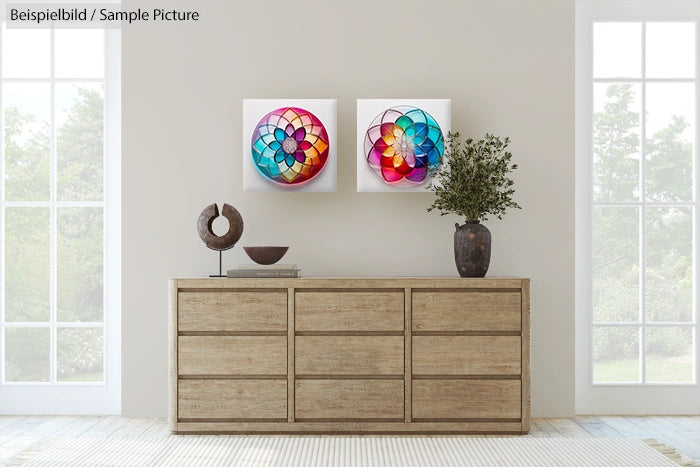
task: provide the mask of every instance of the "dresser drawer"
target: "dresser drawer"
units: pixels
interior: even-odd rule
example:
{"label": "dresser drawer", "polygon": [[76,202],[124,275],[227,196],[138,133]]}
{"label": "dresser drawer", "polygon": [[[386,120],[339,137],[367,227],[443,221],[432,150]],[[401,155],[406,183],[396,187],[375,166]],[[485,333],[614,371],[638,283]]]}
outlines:
{"label": "dresser drawer", "polygon": [[301,375],[404,375],[404,336],[296,336],[295,341],[295,373]]}
{"label": "dresser drawer", "polygon": [[460,291],[456,292],[434,291],[412,293],[412,331],[515,331],[519,332],[521,328],[521,292],[482,292]]}
{"label": "dresser drawer", "polygon": [[300,291],[295,293],[295,327],[297,331],[403,331],[404,325],[404,293],[393,291],[349,292],[308,292]]}
{"label": "dresser drawer", "polygon": [[277,421],[287,421],[287,386],[285,380],[181,380],[178,384],[178,419],[273,419]]}
{"label": "dresser drawer", "polygon": [[297,380],[295,384],[295,420],[314,419],[377,420],[386,419],[403,421],[404,409],[404,380]]}
{"label": "dresser drawer", "polygon": [[178,331],[287,331],[287,293],[279,291],[229,292],[210,292],[179,292],[178,297]]}
{"label": "dresser drawer", "polygon": [[287,375],[287,338],[283,336],[179,336],[178,341],[178,375]]}
{"label": "dresser drawer", "polygon": [[521,380],[412,380],[412,415],[414,419],[521,419]]}
{"label": "dresser drawer", "polygon": [[520,375],[521,369],[521,338],[517,336],[412,336],[412,374],[417,375]]}

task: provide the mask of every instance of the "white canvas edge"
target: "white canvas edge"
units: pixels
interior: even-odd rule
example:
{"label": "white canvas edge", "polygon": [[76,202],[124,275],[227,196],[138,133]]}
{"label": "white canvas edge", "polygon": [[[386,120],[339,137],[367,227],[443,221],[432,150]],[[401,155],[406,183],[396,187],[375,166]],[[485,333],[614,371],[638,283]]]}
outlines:
{"label": "white canvas edge", "polygon": [[357,99],[357,140],[356,144],[357,160],[357,192],[427,192],[426,187],[430,179],[419,185],[399,187],[389,185],[382,181],[371,169],[367,164],[364,153],[364,138],[366,130],[374,118],[387,108],[402,105],[410,105],[419,107],[427,112],[436,120],[443,132],[445,139],[451,128],[451,99],[430,99],[393,98],[389,99]]}
{"label": "white canvas edge", "polygon": [[[337,192],[337,99],[253,99],[247,98],[242,100],[242,191],[247,192]],[[251,139],[253,131],[262,117],[272,110],[286,106],[294,106],[303,108],[311,112],[321,120],[328,134],[329,140],[329,155],[325,166],[315,178],[299,186],[283,186],[266,179],[255,167],[251,155]]]}

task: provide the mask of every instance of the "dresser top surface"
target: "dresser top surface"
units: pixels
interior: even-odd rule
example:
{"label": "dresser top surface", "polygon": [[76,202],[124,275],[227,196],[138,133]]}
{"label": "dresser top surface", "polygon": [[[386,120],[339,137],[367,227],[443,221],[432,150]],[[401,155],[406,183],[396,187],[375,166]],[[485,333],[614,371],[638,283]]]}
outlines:
{"label": "dresser top surface", "polygon": [[456,277],[302,277],[298,278],[180,278],[170,279],[170,283],[179,289],[194,288],[225,289],[248,288],[359,288],[365,289],[408,288],[420,289],[424,288],[471,289],[521,289],[529,286],[529,278],[510,277],[462,278]]}

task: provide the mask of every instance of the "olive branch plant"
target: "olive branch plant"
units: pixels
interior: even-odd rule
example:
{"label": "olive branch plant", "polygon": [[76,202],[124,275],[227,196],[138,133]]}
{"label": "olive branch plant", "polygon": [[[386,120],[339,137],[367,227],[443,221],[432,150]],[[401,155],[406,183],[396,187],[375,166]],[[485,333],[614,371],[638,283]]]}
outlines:
{"label": "olive branch plant", "polygon": [[508,176],[517,168],[517,164],[511,163],[512,154],[506,150],[510,142],[510,138],[503,139],[487,133],[484,138],[477,140],[470,138],[462,141],[458,132],[449,132],[447,138],[446,163],[442,164],[435,174],[431,182],[426,188],[434,192],[436,198],[427,211],[438,210],[442,216],[452,213],[465,217],[467,221],[486,221],[491,214],[501,220],[508,208],[522,209],[520,205],[513,200],[514,190],[514,181]]}

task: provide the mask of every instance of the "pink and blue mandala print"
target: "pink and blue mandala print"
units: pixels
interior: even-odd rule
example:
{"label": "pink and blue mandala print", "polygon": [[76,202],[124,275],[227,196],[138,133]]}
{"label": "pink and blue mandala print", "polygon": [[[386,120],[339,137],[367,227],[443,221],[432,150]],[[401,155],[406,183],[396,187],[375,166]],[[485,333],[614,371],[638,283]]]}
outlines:
{"label": "pink and blue mandala print", "polygon": [[320,173],[327,161],[329,152],[329,140],[327,132],[321,121],[312,113],[304,109],[296,107],[283,107],[272,111],[265,115],[256,126],[253,133],[251,146],[254,165],[264,177],[278,184],[290,186],[302,184],[312,179]]}
{"label": "pink and blue mandala print", "polygon": [[385,183],[395,186],[412,186],[421,184],[434,174],[441,163],[445,148],[444,138],[441,128],[432,116],[420,108],[409,106],[398,106],[387,109],[373,120],[365,135],[364,145],[366,160],[369,166]]}

